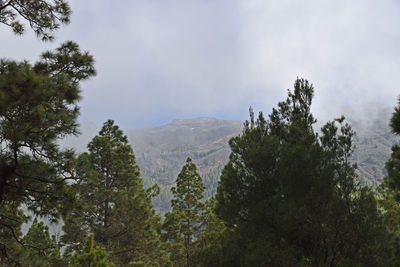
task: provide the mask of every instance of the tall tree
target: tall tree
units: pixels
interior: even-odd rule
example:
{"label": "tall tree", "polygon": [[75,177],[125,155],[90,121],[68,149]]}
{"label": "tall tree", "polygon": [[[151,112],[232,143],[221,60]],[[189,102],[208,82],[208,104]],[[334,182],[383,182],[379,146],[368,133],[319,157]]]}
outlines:
{"label": "tall tree", "polygon": [[355,168],[349,160],[353,148],[351,140],[354,133],[349,125],[341,118],[328,123],[321,129],[321,135],[314,132],[313,126],[316,121],[311,112],[311,105],[314,91],[312,85],[303,79],[296,79],[293,92],[289,90],[287,100],[279,103],[277,108],[273,110],[267,121],[261,112],[256,120],[251,110],[250,120],[245,123],[243,133],[230,140],[231,151],[230,160],[223,170],[217,193],[217,213],[225,222],[231,233],[231,248],[236,250],[231,261],[240,266],[291,266],[312,264],[318,266],[331,266],[351,262],[351,264],[381,264],[385,254],[383,237],[387,236],[373,195],[367,188],[359,187],[356,181]]}
{"label": "tall tree", "polygon": [[59,28],[61,24],[68,24],[70,21],[71,10],[67,1],[63,0],[43,0],[39,1],[25,0],[0,0],[0,23],[7,25],[17,34],[23,34],[25,31],[25,27],[23,21],[27,22],[39,38],[45,41],[54,39],[53,33]]}
{"label": "tall tree", "polygon": [[68,207],[69,200],[71,196],[66,181],[75,177],[69,172],[73,156],[73,151],[60,151],[56,143],[57,139],[69,134],[77,134],[77,125],[76,121],[79,111],[77,103],[80,98],[79,82],[94,75],[93,58],[86,52],[81,52],[76,44],[72,42],[63,43],[55,52],[47,52],[43,54],[41,60],[32,66],[27,62],[17,62],[6,60],[0,60],[0,257],[7,258],[10,242],[17,242],[21,244],[19,228],[28,218],[20,207],[30,210],[33,214],[41,216],[49,216],[56,221]]}
{"label": "tall tree", "polygon": [[[398,143],[392,147],[392,153],[390,158],[386,164],[386,169],[388,173],[387,177],[385,179],[385,183],[388,188],[392,190],[396,198],[400,203],[400,147]],[[398,105],[395,109],[392,115],[390,122],[390,127],[393,133],[398,136],[400,135],[400,97],[399,99]]]}
{"label": "tall tree", "polygon": [[[173,247],[178,246],[183,243],[182,247],[184,251],[185,263],[186,266],[192,266],[193,242],[200,232],[203,226],[203,217],[205,213],[205,206],[203,202],[205,188],[195,165],[190,158],[187,158],[186,163],[183,167],[176,180],[176,186],[172,190],[173,197],[172,204],[172,212],[166,214],[166,218],[164,223],[165,235],[165,239],[171,242]],[[178,253],[175,249],[173,253]]]}
{"label": "tall tree", "polygon": [[[393,262],[393,266],[396,266],[400,264],[399,256],[400,254],[400,144],[395,144],[392,148],[391,156],[385,165],[387,171],[387,175],[380,187],[380,198],[379,200],[380,208],[384,210],[384,221],[386,226],[392,234],[391,242],[393,250],[392,254]],[[392,133],[398,136],[400,135],[400,99],[399,97],[397,108],[396,106],[390,120],[390,126]]]}
{"label": "tall tree", "polygon": [[135,162],[135,157],[127,138],[119,128],[112,120],[107,120],[100,131],[88,145],[89,152],[80,155],[76,168],[79,181],[73,185],[79,205],[65,220],[63,241],[70,244],[69,250],[81,250],[84,237],[90,233],[94,233],[94,240],[105,248],[114,263],[124,266],[136,261],[158,261],[161,254],[159,235],[159,217],[155,215],[152,208],[150,196],[144,191],[140,177],[140,171]]}

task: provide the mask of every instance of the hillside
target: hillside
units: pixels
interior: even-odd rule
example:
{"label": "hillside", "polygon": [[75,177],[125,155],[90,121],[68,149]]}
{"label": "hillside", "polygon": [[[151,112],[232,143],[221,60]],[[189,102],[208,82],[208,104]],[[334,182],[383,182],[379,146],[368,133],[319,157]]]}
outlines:
{"label": "hillside", "polygon": [[[191,157],[197,165],[207,190],[207,196],[213,195],[216,191],[219,175],[228,159],[230,151],[228,143],[230,138],[241,133],[243,122],[239,121],[218,120],[214,118],[194,118],[196,119],[176,120],[159,127],[139,129],[123,129],[133,147],[137,162],[141,170],[145,185],[149,185],[155,182],[161,186],[161,196],[154,201],[156,207],[163,212],[168,209],[171,196],[169,189],[173,185],[178,174],[187,157]],[[380,184],[385,174],[384,164],[390,155],[391,147],[397,140],[390,132],[388,122],[391,112],[387,109],[377,114],[375,118],[370,118],[362,120],[349,120],[357,134],[354,140],[356,148],[352,160],[357,163],[362,181],[372,185]],[[62,146],[74,147],[80,152],[85,150],[85,146],[98,131],[100,127],[92,124],[84,124],[81,128],[82,135],[78,137],[71,137],[62,142]]]}
{"label": "hillside", "polygon": [[153,182],[159,183],[161,190],[161,194],[154,201],[155,207],[163,213],[168,211],[171,197],[170,187],[174,185],[177,176],[186,160],[187,157],[191,157],[197,166],[206,188],[207,197],[213,195],[216,191],[219,176],[223,167],[226,163],[230,152],[228,142],[230,138],[240,133],[243,123],[239,121],[232,121],[218,120],[214,118],[196,118],[198,119],[174,120],[166,125],[158,127],[145,129],[131,129],[125,130],[129,140],[133,147],[135,152],[137,162],[142,172],[145,184],[149,185]]}
{"label": "hillside", "polygon": [[[199,169],[200,173],[203,177],[215,179],[219,176],[219,172],[228,159],[230,151],[228,143],[230,138],[241,133],[243,123],[239,121],[228,121],[209,118],[200,118],[198,119],[176,120],[164,126],[146,129],[137,129],[125,130],[134,148],[138,163],[143,173],[163,185],[172,185],[183,164],[188,156],[192,157]],[[360,176],[371,185],[375,185],[381,183],[386,173],[384,166],[390,155],[392,145],[396,143],[398,139],[392,135],[388,126],[390,111],[385,109],[375,119],[365,120],[349,120],[356,133],[354,140],[355,149],[352,159],[358,166]],[[209,191],[215,192],[216,181],[205,182]]]}
{"label": "hillside", "polygon": [[377,109],[371,108],[370,112],[362,111],[360,112],[368,115],[364,117],[359,116],[359,111],[352,115],[363,118],[358,120],[350,119],[351,124],[356,133],[354,140],[355,150],[353,154],[352,160],[357,163],[359,172],[361,179],[374,186],[381,183],[385,175],[386,175],[385,164],[391,153],[391,148],[395,143],[399,142],[399,138],[392,134],[389,127],[389,121],[393,110],[390,108]]}
{"label": "hillside", "polygon": [[175,179],[187,157],[191,157],[198,167],[200,174],[203,176],[213,172],[218,167],[225,164],[230,153],[228,142],[230,138],[241,132],[243,122],[237,121],[229,121],[219,120],[212,118],[197,118],[199,119],[175,120],[164,126],[146,129],[135,129],[125,130],[130,142],[134,148],[138,164],[144,174],[155,179],[160,183],[164,185],[174,185]]}

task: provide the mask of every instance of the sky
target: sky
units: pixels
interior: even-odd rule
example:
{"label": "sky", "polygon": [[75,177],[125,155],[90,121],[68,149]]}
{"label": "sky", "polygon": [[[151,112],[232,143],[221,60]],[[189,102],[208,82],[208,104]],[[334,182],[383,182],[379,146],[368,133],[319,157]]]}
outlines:
{"label": "sky", "polygon": [[91,122],[99,125],[108,119],[113,119],[123,128],[151,127],[166,124],[172,120],[199,117],[215,117],[219,119],[247,120],[249,107],[268,114],[278,101],[284,100],[297,77],[308,79],[315,87],[313,110],[317,118],[334,118],[346,111],[346,116],[362,115],[368,117],[374,107],[381,106],[394,107],[400,91],[398,80],[400,72],[400,2],[396,0],[331,0],[322,1],[314,0],[149,0],[116,1],[102,0],[69,0],[72,10],[71,23],[58,31],[54,42],[44,43],[37,39],[30,29],[22,37],[14,35],[10,29],[0,24],[0,57],[35,62],[43,51],[56,48],[62,42],[72,40],[78,43],[83,50],[88,50],[96,60],[97,76],[81,84],[82,93],[80,122]]}

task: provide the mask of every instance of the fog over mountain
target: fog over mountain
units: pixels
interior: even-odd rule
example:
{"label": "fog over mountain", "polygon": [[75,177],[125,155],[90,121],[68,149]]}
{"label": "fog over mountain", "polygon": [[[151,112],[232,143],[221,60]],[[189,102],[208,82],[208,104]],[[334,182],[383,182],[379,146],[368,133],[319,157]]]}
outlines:
{"label": "fog over mountain", "polygon": [[246,111],[250,105],[256,110],[272,107],[286,95],[285,89],[291,88],[296,77],[304,77],[315,85],[314,109],[319,118],[329,118],[347,106],[358,105],[394,105],[398,92],[398,74],[400,69],[399,30],[399,0],[373,1],[356,0],[350,1],[326,0],[282,1],[262,0],[243,1],[237,0],[200,1],[127,1],[119,3],[112,1],[98,0],[95,5],[91,1],[71,0],[72,13],[71,24],[58,30],[55,42],[44,44],[30,31],[19,39],[6,27],[0,27],[1,41],[0,57],[34,62],[44,50],[54,48],[66,40],[74,40],[95,57],[98,75],[82,85],[81,120],[100,124],[107,118],[112,118],[124,128],[149,127],[166,124],[173,118],[214,117],[231,120],[243,120],[247,118]]}

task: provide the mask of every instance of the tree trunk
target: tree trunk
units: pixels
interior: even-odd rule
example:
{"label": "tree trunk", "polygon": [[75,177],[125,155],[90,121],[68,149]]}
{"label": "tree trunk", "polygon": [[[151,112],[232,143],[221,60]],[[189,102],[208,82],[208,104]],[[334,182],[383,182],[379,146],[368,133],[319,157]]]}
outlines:
{"label": "tree trunk", "polygon": [[[110,198],[109,200],[109,195],[108,193],[104,202],[104,210],[103,227],[103,231],[104,229],[102,240],[104,240],[104,245],[108,250],[108,238],[106,234],[107,229],[109,225],[109,204]],[[106,191],[109,191],[110,187],[111,179],[109,174],[109,170],[107,168],[106,175]]]}
{"label": "tree trunk", "polygon": [[190,257],[190,236],[188,236],[185,238],[186,248],[186,260],[187,262],[186,267],[190,267],[191,266]]}

